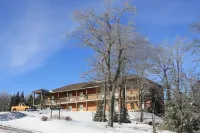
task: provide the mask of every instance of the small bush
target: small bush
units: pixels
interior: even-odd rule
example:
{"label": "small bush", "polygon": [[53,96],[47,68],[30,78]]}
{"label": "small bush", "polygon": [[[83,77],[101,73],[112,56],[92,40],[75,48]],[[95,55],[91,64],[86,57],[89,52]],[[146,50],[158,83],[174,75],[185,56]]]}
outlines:
{"label": "small bush", "polygon": [[47,121],[48,119],[48,117],[46,116],[42,116],[41,119],[43,121]]}
{"label": "small bush", "polygon": [[69,121],[73,120],[72,119],[70,116],[66,116],[65,118],[64,116],[64,120]]}

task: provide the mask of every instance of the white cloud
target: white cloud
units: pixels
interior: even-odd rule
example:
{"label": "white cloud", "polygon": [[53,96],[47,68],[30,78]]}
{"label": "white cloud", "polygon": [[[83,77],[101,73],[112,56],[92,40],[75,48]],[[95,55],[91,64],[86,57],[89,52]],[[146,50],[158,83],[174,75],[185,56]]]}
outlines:
{"label": "white cloud", "polygon": [[[56,52],[66,44],[65,36],[67,31],[65,28],[70,27],[68,31],[73,30],[75,25],[73,23],[67,24],[67,17],[64,16],[66,19],[61,19],[62,21],[57,20],[58,17],[54,15],[51,15],[52,11],[45,11],[45,9],[39,10],[29,9],[25,14],[25,15],[17,19],[12,21],[11,24],[2,31],[0,31],[0,51],[1,49],[0,58],[0,69],[6,69],[15,73],[19,73],[28,71],[42,66],[46,59],[48,58]],[[63,14],[58,14],[61,15]]]}

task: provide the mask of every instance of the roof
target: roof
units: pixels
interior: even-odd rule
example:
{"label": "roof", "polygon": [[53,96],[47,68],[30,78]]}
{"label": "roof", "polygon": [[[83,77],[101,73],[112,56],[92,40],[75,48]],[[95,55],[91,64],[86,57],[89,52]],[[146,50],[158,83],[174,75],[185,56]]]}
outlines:
{"label": "roof", "polygon": [[[53,93],[62,92],[74,90],[87,89],[85,88],[99,87],[101,86],[103,82],[99,81],[95,81],[91,82],[84,82],[80,83],[72,84],[65,86],[54,89],[50,91],[44,89],[40,89],[33,92],[33,93],[38,94],[42,93],[40,92],[45,93]],[[137,75],[130,75],[126,78],[129,79],[136,79],[140,77]],[[157,85],[160,86],[160,85],[148,79],[144,78],[145,80]]]}
{"label": "roof", "polygon": [[[162,85],[158,84],[160,83],[154,82],[154,81],[147,78],[143,77],[144,80],[148,81],[148,82],[158,86],[160,88],[162,88]],[[138,76],[140,75],[133,74],[132,75],[128,75],[127,78],[128,80],[133,79],[142,78]]]}
{"label": "roof", "polygon": [[52,90],[52,93],[58,92],[62,92],[67,91],[76,90],[88,88],[95,87],[100,87],[102,83],[103,82],[81,82],[83,83],[72,84],[62,87]]}
{"label": "roof", "polygon": [[49,90],[44,89],[41,89],[33,91],[33,93],[37,94],[46,93],[50,93]]}

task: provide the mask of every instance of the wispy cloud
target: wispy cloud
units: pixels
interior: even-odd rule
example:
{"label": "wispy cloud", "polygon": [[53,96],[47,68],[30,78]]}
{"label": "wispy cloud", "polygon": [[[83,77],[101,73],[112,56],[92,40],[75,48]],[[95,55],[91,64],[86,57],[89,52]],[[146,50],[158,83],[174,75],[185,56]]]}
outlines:
{"label": "wispy cloud", "polygon": [[[51,10],[44,7],[39,8],[39,10],[32,7],[33,6],[28,6],[27,10],[25,14],[19,18],[12,21],[9,26],[5,28],[5,30],[0,31],[0,48],[1,52],[0,57],[0,69],[5,69],[12,72],[17,73],[25,72],[42,66],[47,58],[48,58],[56,52],[66,44],[65,36],[67,32],[70,32],[76,26],[72,22],[69,26],[67,16],[62,16],[66,18],[66,19],[59,20],[59,17],[57,17],[55,12],[51,11]],[[57,14],[60,15],[62,14]]]}

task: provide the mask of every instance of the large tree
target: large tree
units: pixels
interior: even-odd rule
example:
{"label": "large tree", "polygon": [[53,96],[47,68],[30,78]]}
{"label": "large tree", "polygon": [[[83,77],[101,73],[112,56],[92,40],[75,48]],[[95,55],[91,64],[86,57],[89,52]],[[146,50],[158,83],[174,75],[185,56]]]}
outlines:
{"label": "large tree", "polygon": [[135,43],[133,43],[138,36],[134,31],[134,27],[133,23],[129,23],[129,19],[125,18],[125,16],[129,16],[129,14],[135,14],[135,7],[130,4],[127,0],[122,8],[113,8],[112,2],[109,0],[105,2],[105,11],[100,14],[95,13],[91,11],[76,11],[74,14],[74,18],[79,24],[79,28],[72,35],[73,37],[78,38],[81,43],[86,46],[92,49],[97,57],[100,57],[96,60],[104,60],[104,62],[106,82],[108,86],[108,91],[110,92],[109,117],[109,126],[113,127],[113,118],[114,110],[115,94],[119,77],[121,73],[122,63],[126,60],[127,54],[128,49],[133,47]]}

